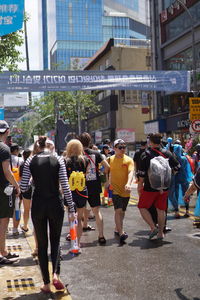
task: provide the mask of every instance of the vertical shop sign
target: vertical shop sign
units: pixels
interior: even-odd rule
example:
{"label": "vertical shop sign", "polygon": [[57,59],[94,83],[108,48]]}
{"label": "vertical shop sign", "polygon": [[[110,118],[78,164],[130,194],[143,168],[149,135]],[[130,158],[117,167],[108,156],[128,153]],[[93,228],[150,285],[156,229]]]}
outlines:
{"label": "vertical shop sign", "polygon": [[200,97],[190,97],[189,100],[190,116],[190,121],[199,120],[200,120]]}
{"label": "vertical shop sign", "polygon": [[3,36],[16,31],[22,29],[23,25],[24,11],[24,0],[1,0],[0,3],[0,36]]}

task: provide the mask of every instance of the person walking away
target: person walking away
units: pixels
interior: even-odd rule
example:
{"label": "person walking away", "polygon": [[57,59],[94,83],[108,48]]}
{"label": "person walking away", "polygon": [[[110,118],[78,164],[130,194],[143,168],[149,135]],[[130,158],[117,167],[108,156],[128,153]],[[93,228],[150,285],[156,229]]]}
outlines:
{"label": "person walking away", "polygon": [[[141,215],[144,220],[149,226],[151,230],[149,237],[151,240],[155,235],[159,239],[163,239],[164,236],[163,231],[165,224],[165,218],[166,214],[165,211],[167,207],[168,189],[170,185],[171,175],[171,168],[175,171],[179,170],[180,166],[179,162],[175,159],[170,151],[161,148],[161,136],[158,132],[149,136],[150,148],[143,153],[141,157],[139,170],[138,171],[139,177],[138,188],[139,200],[138,207],[140,211]],[[156,208],[158,217],[158,230],[148,210],[153,204]],[[164,165],[166,167],[161,168],[155,170],[155,164],[160,166]],[[160,160],[162,164],[158,164]]]}
{"label": "person walking away", "polygon": [[[5,143],[6,139],[10,132],[8,123],[4,120],[0,120],[0,256],[0,265],[6,264],[10,264],[13,262],[8,259],[20,257],[18,255],[9,253],[6,249],[6,232],[8,228],[9,218],[13,218],[14,206],[14,193],[19,196],[20,192],[19,185],[15,179],[11,170],[11,156],[9,147]],[[12,191],[14,186],[14,192]]]}
{"label": "person walking away", "polygon": [[[19,157],[20,149],[18,144],[14,143],[10,145],[11,157],[11,168],[15,178],[18,183],[20,183],[20,167],[23,163],[23,158],[21,157]],[[16,217],[14,212],[13,217],[13,236],[17,236],[19,235],[18,226],[19,228],[20,219],[18,220],[16,220]],[[22,199],[22,195],[20,195],[20,202],[19,206],[21,206]]]}
{"label": "person walking away", "polygon": [[[28,190],[23,193],[22,194],[22,200],[24,209],[23,216],[23,222],[24,222],[21,228],[24,233],[27,233],[29,230],[28,225],[30,210],[31,206],[32,192],[32,186],[30,186]],[[25,149],[23,152],[23,163],[20,167],[20,178],[22,177],[24,165],[26,161],[31,154],[31,150],[29,149]]]}
{"label": "person walking away", "polygon": [[[177,144],[174,144],[173,151],[176,157],[176,158],[179,162],[181,167],[180,167],[179,171],[175,174],[175,179],[174,177],[175,183],[175,187],[174,185],[175,191],[174,196],[176,196],[171,199],[172,201],[172,205],[174,206],[175,210],[175,216],[176,218],[180,218],[178,205],[180,204],[178,203],[184,204],[182,201],[183,196],[188,188],[191,181],[192,181],[193,175],[191,171],[191,168],[187,158],[183,155],[182,146]],[[185,202],[185,206],[186,211],[184,217],[189,217],[189,202]]]}
{"label": "person walking away", "polygon": [[103,233],[103,219],[100,210],[101,201],[100,200],[100,195],[102,191],[101,186],[101,184],[99,172],[99,165],[100,163],[104,166],[106,174],[108,172],[109,168],[109,166],[107,162],[98,151],[90,149],[89,147],[91,143],[91,136],[86,131],[79,136],[79,140],[80,140],[83,146],[85,155],[89,160],[89,164],[87,169],[86,178],[86,183],[88,191],[88,201],[90,205],[95,216],[95,219],[97,226],[99,234],[98,239],[99,244],[105,244],[106,240]]}
{"label": "person walking away", "polygon": [[71,192],[69,188],[68,181],[64,159],[56,154],[52,154],[49,150],[46,150],[46,143],[47,137],[41,136],[38,140],[38,149],[39,153],[27,159],[25,163],[21,183],[21,189],[23,193],[27,190],[31,176],[34,183],[34,189],[32,199],[31,215],[38,244],[38,259],[44,283],[40,290],[46,293],[51,292],[50,285],[50,277],[48,267],[48,232],[47,228],[49,225],[49,236],[51,248],[52,274],[52,282],[56,289],[61,290],[65,288],[59,277],[60,271],[60,239],[64,215],[64,207],[63,198],[60,192],[60,185],[61,185],[65,201],[67,201],[69,209],[69,220],[74,222],[75,216],[75,212]]}
{"label": "person walking away", "polygon": [[[104,206],[106,205],[105,198],[108,198],[108,190],[106,184],[107,178],[106,180],[106,175],[104,167],[101,163],[100,165],[100,176],[102,187],[103,192],[102,193],[101,201],[101,205]],[[106,144],[102,146],[102,150],[101,153],[104,159],[108,159],[106,158],[110,157],[110,148],[108,144]]]}
{"label": "person walking away", "polygon": [[142,154],[145,150],[146,148],[147,150],[147,142],[146,140],[142,140],[140,143],[141,147],[140,145],[140,149],[137,149],[135,152],[133,159],[134,163],[135,176],[136,184],[138,181],[139,175],[138,177],[139,164],[140,158]]}
{"label": "person walking away", "polygon": [[125,142],[121,139],[114,140],[114,147],[115,155],[111,156],[107,160],[110,165],[109,183],[112,187],[112,199],[114,207],[115,214],[114,215],[116,229],[115,227],[115,234],[120,236],[120,243],[122,243],[128,238],[128,234],[123,231],[123,221],[125,216],[125,212],[129,201],[131,188],[131,185],[133,178],[134,167],[133,160],[125,154],[126,146]]}
{"label": "person walking away", "polygon": [[[68,176],[69,180],[70,187],[72,194],[73,201],[76,205],[78,225],[77,227],[78,247],[81,248],[80,241],[82,234],[83,230],[83,226],[82,222],[84,210],[86,206],[88,195],[87,188],[85,184],[85,176],[88,164],[89,164],[88,158],[84,154],[82,143],[76,139],[71,139],[67,144],[65,151],[64,150],[65,155],[64,157]],[[79,254],[82,251],[79,249]]]}
{"label": "person walking away", "polygon": [[[183,198],[186,203],[188,203],[190,200],[190,196],[196,191],[200,191],[200,169],[199,167],[193,179],[193,182],[192,183],[185,193]],[[197,201],[199,201],[200,203],[199,197],[200,199],[200,193],[198,193],[198,196]],[[197,207],[197,202],[196,205]],[[200,210],[200,207],[199,208]]]}

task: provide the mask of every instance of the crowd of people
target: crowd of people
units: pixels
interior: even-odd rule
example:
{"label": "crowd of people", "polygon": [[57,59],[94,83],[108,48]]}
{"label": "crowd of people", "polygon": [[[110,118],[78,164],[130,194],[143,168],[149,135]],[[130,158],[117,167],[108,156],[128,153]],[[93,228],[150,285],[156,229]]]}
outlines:
{"label": "crowd of people", "polygon": [[[195,167],[194,171],[180,142],[169,140],[164,144],[160,134],[151,134],[148,140],[141,142],[141,148],[136,151],[133,159],[126,154],[127,146],[123,139],[118,139],[113,142],[113,149],[109,140],[104,141],[101,151],[96,147],[92,146],[92,140],[90,134],[86,132],[68,142],[62,155],[58,155],[53,142],[45,136],[40,136],[34,144],[33,150],[25,149],[20,157],[20,147],[14,143],[6,144],[10,131],[7,121],[0,121],[0,265],[12,264],[14,259],[18,258],[17,254],[8,252],[6,246],[6,235],[10,218],[13,218],[13,230],[12,234],[16,237],[19,233],[20,219],[16,217],[15,211],[17,198],[23,205],[23,224],[20,229],[26,234],[29,230],[29,214],[30,210],[34,230],[35,242],[35,249],[33,255],[38,257],[40,267],[44,284],[41,288],[42,292],[47,293],[51,291],[50,279],[57,290],[61,290],[65,288],[60,278],[60,239],[65,209],[68,210],[69,222],[77,221],[78,254],[81,254],[81,240],[82,232],[95,229],[88,225],[88,216],[91,211],[95,219],[98,234],[97,239],[100,245],[106,245],[106,238],[104,232],[104,225],[100,207],[106,205],[106,198],[112,199],[114,210],[114,220],[115,224],[114,233],[122,244],[128,237],[123,225],[126,210],[129,202],[132,184],[136,180],[138,184],[138,191],[139,199],[138,206],[141,216],[150,228],[149,239],[157,238],[159,240],[163,240],[165,232],[169,230],[167,226],[167,211],[169,200],[173,207],[176,219],[180,217],[179,206],[184,204],[186,210],[185,217],[189,217],[189,203],[190,195],[200,188],[200,172],[197,167],[200,156],[200,146],[194,154],[193,160]],[[48,266],[48,239],[51,245],[52,277],[50,276]],[[200,206],[200,201],[198,196],[196,207]],[[66,237],[70,241],[70,233]],[[200,214],[197,208],[195,214]]]}

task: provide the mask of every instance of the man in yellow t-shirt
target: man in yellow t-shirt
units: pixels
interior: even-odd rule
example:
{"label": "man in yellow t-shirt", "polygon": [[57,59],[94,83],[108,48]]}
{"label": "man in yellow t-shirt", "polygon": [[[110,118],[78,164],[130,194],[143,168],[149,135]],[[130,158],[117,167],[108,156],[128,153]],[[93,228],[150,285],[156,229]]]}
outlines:
{"label": "man in yellow t-shirt", "polygon": [[110,173],[109,182],[112,188],[113,195],[112,198],[115,211],[115,221],[116,229],[115,234],[120,236],[120,243],[124,242],[128,237],[127,233],[123,231],[123,221],[125,214],[126,209],[129,201],[131,188],[131,184],[133,179],[134,167],[133,160],[125,154],[126,146],[125,142],[121,139],[114,140],[114,145],[115,155],[108,158],[108,162],[110,165]]}

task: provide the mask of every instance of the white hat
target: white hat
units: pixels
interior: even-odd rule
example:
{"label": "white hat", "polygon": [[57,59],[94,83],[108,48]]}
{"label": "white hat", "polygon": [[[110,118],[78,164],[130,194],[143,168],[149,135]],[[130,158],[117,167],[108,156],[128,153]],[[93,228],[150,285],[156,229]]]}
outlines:
{"label": "white hat", "polygon": [[121,144],[125,144],[124,140],[120,139],[118,139],[114,141],[114,147],[116,147],[116,145]]}
{"label": "white hat", "polygon": [[8,123],[4,120],[0,120],[0,133],[5,133],[8,128],[9,130],[9,126]]}

